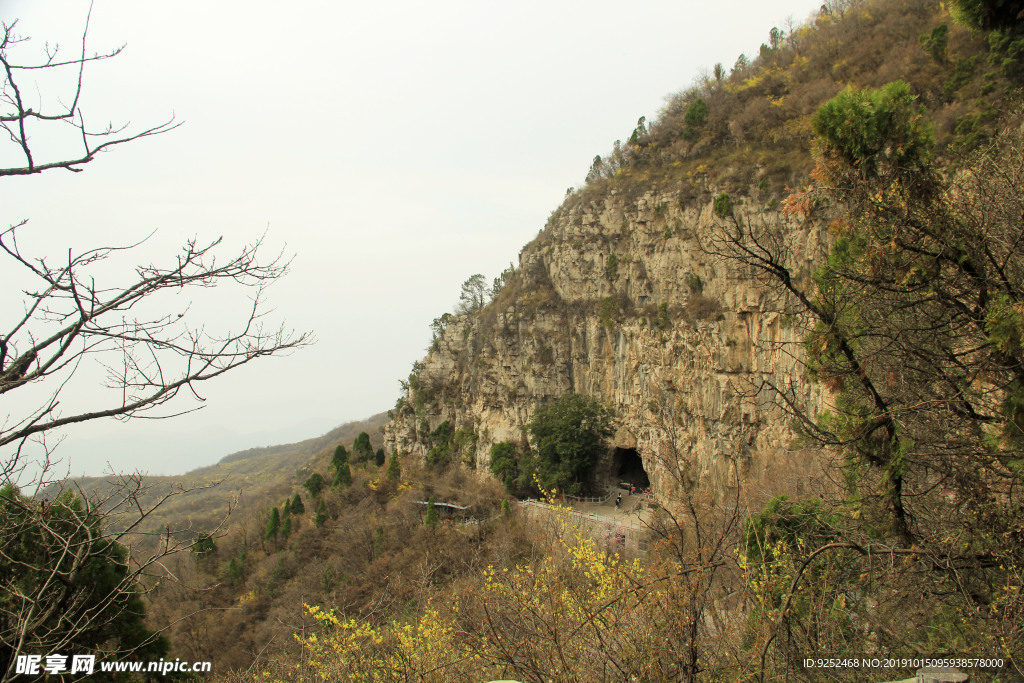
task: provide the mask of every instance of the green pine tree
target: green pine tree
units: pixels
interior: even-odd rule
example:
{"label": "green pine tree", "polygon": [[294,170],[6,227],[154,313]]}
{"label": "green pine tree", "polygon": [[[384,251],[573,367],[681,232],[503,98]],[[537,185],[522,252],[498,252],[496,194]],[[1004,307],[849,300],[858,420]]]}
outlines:
{"label": "green pine tree", "polygon": [[281,528],[280,532],[283,539],[287,540],[292,531],[292,519],[290,515],[286,515],[281,524]]}
{"label": "green pine tree", "polygon": [[365,432],[361,432],[357,437],[353,443],[352,458],[353,462],[358,463],[362,463],[370,460],[374,457],[374,453],[370,441],[369,435]]}
{"label": "green pine tree", "polygon": [[14,672],[12,643],[24,643],[26,653],[69,652],[85,654],[117,652],[119,656],[155,660],[169,652],[169,640],[145,626],[147,607],[141,597],[146,591],[134,581],[128,548],[112,539],[117,535],[104,528],[105,517],[82,498],[69,491],[46,501],[22,495],[17,487],[7,484],[0,486],[0,592],[0,671],[6,677]]}
{"label": "green pine tree", "polygon": [[273,508],[265,530],[265,540],[270,540],[276,537],[280,530],[281,523],[280,514],[277,508]]}
{"label": "green pine tree", "polygon": [[314,472],[304,484],[312,498],[316,498],[326,485],[326,483],[322,475]]}
{"label": "green pine tree", "polygon": [[331,466],[336,470],[340,468],[343,464],[347,464],[349,461],[349,454],[344,445],[339,444],[336,448],[332,457]]}
{"label": "green pine tree", "polygon": [[432,530],[436,528],[439,520],[434,497],[431,496],[428,500],[427,511],[424,520],[424,525],[428,528]]}
{"label": "green pine tree", "polygon": [[191,550],[196,556],[201,558],[209,555],[215,551],[215,545],[214,540],[208,533],[200,533],[193,542]]}
{"label": "green pine tree", "polygon": [[321,499],[315,513],[314,523],[317,528],[322,527],[326,520],[328,515],[326,506],[324,501]]}
{"label": "green pine tree", "polygon": [[229,564],[228,571],[228,578],[234,583],[239,583],[243,581],[245,573],[244,571],[245,553],[243,553],[240,557],[232,558]]}
{"label": "green pine tree", "polygon": [[401,477],[401,468],[398,459],[397,452],[393,452],[389,460],[386,475],[387,480],[391,482],[398,482]]}
{"label": "green pine tree", "polygon": [[352,478],[350,466],[346,461],[338,467],[332,486],[344,488],[348,487],[352,482]]}
{"label": "green pine tree", "polygon": [[305,513],[304,504],[299,493],[297,491],[291,501],[291,511],[296,515],[301,515]]}

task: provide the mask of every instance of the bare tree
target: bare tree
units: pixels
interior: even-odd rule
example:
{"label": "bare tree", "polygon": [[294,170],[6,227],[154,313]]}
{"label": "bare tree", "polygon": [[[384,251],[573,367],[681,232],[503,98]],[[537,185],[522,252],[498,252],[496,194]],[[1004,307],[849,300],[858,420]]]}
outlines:
{"label": "bare tree", "polygon": [[[78,172],[98,154],[115,146],[173,130],[181,124],[172,117],[164,123],[133,132],[125,125],[117,126],[111,123],[95,128],[88,125],[80,105],[85,67],[91,63],[116,57],[123,50],[124,45],[106,52],[89,54],[87,50],[88,22],[87,16],[79,53],[65,58],[58,45],[45,45],[42,58],[22,64],[12,53],[28,46],[29,39],[16,33],[17,21],[1,24],[3,36],[0,40],[0,65],[3,69],[3,85],[0,91],[0,123],[20,153],[23,165],[0,167],[0,176],[31,175],[54,169],[63,169]],[[24,77],[30,78],[40,72],[68,72],[77,73],[71,91],[58,98],[55,103],[41,104],[38,110],[26,104]],[[34,135],[49,134],[55,126],[72,127],[81,146],[56,158],[40,161],[30,142]],[[34,84],[30,81],[27,88],[34,91]]]}
{"label": "bare tree", "polygon": [[[183,390],[200,399],[197,385],[257,358],[299,348],[311,342],[311,335],[265,324],[264,290],[288,271],[288,260],[279,253],[261,262],[262,237],[225,258],[217,238],[202,243],[193,237],[163,264],[141,264],[119,282],[102,272],[108,260],[139,245],[104,246],[76,253],[70,250],[57,256],[25,253],[18,243],[19,230],[26,230],[24,219],[0,232],[0,256],[23,275],[22,312],[0,326],[0,395],[19,390],[17,406],[0,425],[0,447],[13,446],[15,451],[1,467],[7,481],[23,468],[23,450],[31,439],[41,440],[54,429],[97,418],[168,417],[186,410],[160,409]],[[65,59],[57,46],[46,46],[42,59],[29,63],[15,62],[11,50],[28,48],[27,40],[16,33],[17,22],[3,25],[0,59],[4,72],[0,98],[0,121],[24,163],[0,169],[0,176],[24,175],[59,169],[78,172],[102,150],[170,131],[180,125],[173,120],[135,132],[110,124],[96,131],[87,126],[80,104],[85,66],[120,54],[121,48],[89,55],[86,46],[88,19],[78,54]],[[248,301],[234,328],[215,333],[191,317],[187,294],[221,285],[240,286],[248,290]],[[61,101],[69,102],[53,110],[28,107],[21,92],[35,87],[20,80],[43,71],[70,70],[77,74]],[[87,360],[96,360],[105,366],[107,392],[94,393],[89,408],[66,411],[62,399]],[[53,125],[72,126],[82,145],[62,158],[39,161],[31,141],[50,132]]]}
{"label": "bare tree", "polygon": [[[296,334],[282,327],[265,328],[262,309],[265,287],[285,274],[288,265],[279,255],[263,265],[257,260],[261,238],[227,261],[217,262],[214,253],[220,239],[202,245],[192,240],[164,266],[140,265],[125,284],[102,285],[94,271],[119,248],[104,247],[75,254],[70,251],[59,265],[51,265],[46,257],[29,257],[17,247],[17,225],[0,233],[0,250],[34,280],[34,288],[24,290],[24,312],[6,325],[0,340],[0,396],[38,384],[48,392],[38,404],[21,403],[17,414],[9,415],[0,430],[0,446],[17,445],[17,451],[4,465],[4,474],[9,477],[18,470],[22,449],[29,440],[66,425],[106,417],[168,417],[174,411],[157,411],[184,389],[199,397],[196,385],[258,358],[303,346],[311,340],[307,333]],[[183,289],[201,289],[229,283],[254,290],[237,330],[215,334],[190,321],[189,310],[179,299]],[[93,357],[105,365],[108,404],[62,414],[60,397],[85,359]],[[162,294],[175,294],[179,310],[159,308],[148,316],[142,311],[153,307]]]}
{"label": "bare tree", "polygon": [[[312,336],[265,322],[265,289],[287,272],[289,261],[280,252],[262,260],[263,236],[233,254],[222,254],[221,239],[188,239],[180,251],[161,262],[143,262],[119,277],[110,274],[112,263],[147,240],[124,246],[102,246],[77,252],[58,248],[50,254],[31,253],[18,243],[27,221],[21,220],[0,231],[0,254],[21,289],[21,310],[0,324],[0,391],[7,410],[0,422],[0,607],[0,683],[16,675],[16,662],[21,655],[93,654],[102,658],[166,654],[166,640],[143,625],[145,609],[140,596],[158,581],[177,580],[164,558],[192,547],[197,534],[191,528],[165,529],[148,539],[141,525],[170,497],[188,493],[183,488],[153,496],[139,475],[118,476],[106,494],[89,497],[52,478],[55,431],[73,424],[101,418],[163,418],[197,409],[194,405],[168,405],[183,392],[202,402],[198,385],[259,358],[309,345]],[[121,48],[91,55],[87,50],[88,18],[78,51],[68,58],[48,43],[39,59],[27,63],[19,58],[33,45],[16,32],[17,22],[1,24],[0,45],[0,122],[9,139],[0,148],[14,151],[20,161],[0,166],[0,176],[30,175],[60,169],[79,172],[102,151],[175,129],[175,120],[139,130],[111,124],[92,129],[81,108],[83,73],[90,64],[119,55]],[[214,331],[192,313],[191,298],[213,287],[240,288],[246,298],[234,326]],[[50,104],[37,91],[36,75],[71,72],[70,87]],[[59,153],[52,150],[68,127],[75,133],[76,147]],[[25,476],[31,449],[41,448],[40,468]],[[86,401],[74,389],[84,383],[90,390]],[[42,104],[31,107],[24,94],[29,91]],[[35,487],[27,497],[20,489],[27,481]],[[129,539],[146,541],[132,549]]]}

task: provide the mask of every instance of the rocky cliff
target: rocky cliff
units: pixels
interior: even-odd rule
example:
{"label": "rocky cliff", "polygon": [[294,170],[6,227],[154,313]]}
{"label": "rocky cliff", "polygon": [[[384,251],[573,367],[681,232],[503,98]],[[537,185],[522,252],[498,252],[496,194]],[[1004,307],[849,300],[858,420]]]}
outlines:
{"label": "rocky cliff", "polygon": [[431,434],[445,421],[460,434],[461,457],[466,464],[488,473],[490,447],[497,442],[525,440],[524,428],[537,404],[570,392],[598,397],[615,411],[617,430],[600,474],[615,479],[614,449],[638,453],[656,495],[666,501],[695,486],[724,495],[742,482],[746,491],[799,490],[811,456],[796,449],[788,418],[774,406],[772,393],[757,390],[765,378],[782,387],[797,383],[799,399],[816,403],[815,390],[798,380],[802,332],[789,322],[782,297],[735,260],[713,255],[707,241],[728,225],[773,221],[785,236],[792,272],[806,275],[820,255],[825,234],[816,222],[783,217],[778,211],[746,201],[720,217],[708,190],[698,197],[654,189],[632,195],[613,190],[570,198],[552,217],[544,231],[522,250],[515,276],[489,305],[474,313],[454,316],[410,378],[409,398],[399,402],[385,431],[386,447],[426,458],[433,441]]}

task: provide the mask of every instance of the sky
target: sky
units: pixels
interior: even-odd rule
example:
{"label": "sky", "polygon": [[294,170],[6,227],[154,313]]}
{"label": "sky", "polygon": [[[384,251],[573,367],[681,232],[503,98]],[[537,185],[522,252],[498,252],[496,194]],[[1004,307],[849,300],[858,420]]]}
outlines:
{"label": "sky", "polygon": [[[94,0],[88,34],[88,53],[126,47],[115,59],[90,64],[84,73],[82,109],[91,122],[145,128],[175,118],[180,128],[103,154],[79,173],[57,171],[0,182],[0,226],[28,219],[18,238],[25,252],[53,258],[99,246],[129,245],[152,233],[147,242],[99,272],[113,284],[131,279],[133,262],[168,261],[188,239],[224,239],[224,256],[265,234],[268,257],[280,251],[293,258],[290,273],[269,290],[270,318],[315,335],[316,344],[285,356],[258,360],[202,386],[203,404],[185,400],[171,409],[203,409],[169,420],[95,421],[65,430],[57,452],[63,474],[96,476],[108,470],[179,474],[241,449],[302,440],[393,407],[413,362],[425,356],[431,319],[454,309],[462,282],[476,272],[493,279],[535,235],[570,187],[581,184],[593,158],[629,136],[641,114],[653,121],[669,95],[684,89],[717,62],[732,66],[741,52],[753,57],[773,26],[808,18],[821,0],[766,0],[735,2],[486,1],[296,0],[289,2]],[[90,4],[83,0],[0,0],[0,19],[32,39],[22,50],[57,44],[69,56],[78,49]],[[244,293],[200,291],[189,313],[213,329],[231,325],[247,304]],[[22,309],[17,270],[7,261],[0,268],[0,330]],[[65,390],[64,410],[100,403],[96,371],[84,367]],[[71,156],[74,142],[61,131],[41,127],[32,133],[40,154]],[[67,82],[42,78],[26,90],[40,102],[68,91]],[[10,420],[29,404],[21,391],[0,396],[0,417]],[[20,164],[16,149],[0,144],[0,167]]]}

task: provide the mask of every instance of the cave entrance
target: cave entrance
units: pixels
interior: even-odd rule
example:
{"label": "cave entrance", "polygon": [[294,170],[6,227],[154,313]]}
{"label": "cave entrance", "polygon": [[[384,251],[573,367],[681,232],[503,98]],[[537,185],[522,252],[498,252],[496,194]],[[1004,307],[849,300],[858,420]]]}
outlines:
{"label": "cave entrance", "polygon": [[636,449],[616,447],[613,452],[612,465],[612,474],[615,484],[625,483],[636,486],[639,491],[650,486],[650,481],[647,473],[643,466],[643,462]]}

